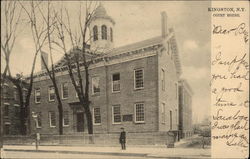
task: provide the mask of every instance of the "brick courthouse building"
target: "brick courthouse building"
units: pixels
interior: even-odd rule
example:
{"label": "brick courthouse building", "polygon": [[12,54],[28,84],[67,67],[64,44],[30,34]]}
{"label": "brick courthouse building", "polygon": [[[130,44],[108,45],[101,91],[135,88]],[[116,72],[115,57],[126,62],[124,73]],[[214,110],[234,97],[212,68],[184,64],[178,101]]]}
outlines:
{"label": "brick courthouse building", "polygon": [[[135,43],[116,48],[113,47],[113,38],[115,22],[110,16],[108,16],[104,7],[101,4],[97,9],[95,14],[89,26],[91,37],[90,51],[98,47],[108,50],[104,56],[98,59],[90,66],[90,95],[91,107],[93,118],[93,124],[94,134],[117,134],[123,126],[128,133],[128,141],[129,135],[147,138],[154,136],[160,137],[151,142],[167,140],[167,135],[169,131],[178,131],[178,83],[181,70],[177,46],[173,29],[167,29],[167,17],[165,12],[162,13],[162,35]],[[58,134],[58,118],[57,103],[51,81],[45,73],[46,71],[42,70],[35,75],[34,84],[31,100],[31,112],[36,112],[39,116],[36,125],[32,119],[33,131],[37,131],[43,134]],[[83,109],[80,105],[63,59],[57,63],[56,75],[57,77],[57,83],[59,87],[63,104],[64,114],[63,126],[64,134],[72,135],[87,134],[87,124]],[[71,53],[78,50],[72,48]]]}

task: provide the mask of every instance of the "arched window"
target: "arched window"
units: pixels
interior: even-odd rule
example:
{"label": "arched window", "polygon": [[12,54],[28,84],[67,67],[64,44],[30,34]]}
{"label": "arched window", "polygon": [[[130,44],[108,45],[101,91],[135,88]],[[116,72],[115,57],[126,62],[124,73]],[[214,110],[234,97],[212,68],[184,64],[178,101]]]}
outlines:
{"label": "arched window", "polygon": [[107,39],[107,29],[106,25],[102,25],[101,30],[102,28],[102,39],[108,40]]}
{"label": "arched window", "polygon": [[110,39],[112,43],[113,41],[113,31],[111,27],[110,29]]}
{"label": "arched window", "polygon": [[98,29],[96,25],[93,27],[93,37],[94,41],[98,40]]}

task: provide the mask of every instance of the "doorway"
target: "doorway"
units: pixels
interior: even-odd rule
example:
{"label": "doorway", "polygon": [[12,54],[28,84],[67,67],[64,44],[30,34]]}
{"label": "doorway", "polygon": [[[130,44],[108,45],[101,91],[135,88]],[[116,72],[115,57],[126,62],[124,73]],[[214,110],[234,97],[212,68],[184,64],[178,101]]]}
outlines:
{"label": "doorway", "polygon": [[84,114],[85,113],[81,112],[76,114],[77,120],[77,132],[83,132],[84,130]]}

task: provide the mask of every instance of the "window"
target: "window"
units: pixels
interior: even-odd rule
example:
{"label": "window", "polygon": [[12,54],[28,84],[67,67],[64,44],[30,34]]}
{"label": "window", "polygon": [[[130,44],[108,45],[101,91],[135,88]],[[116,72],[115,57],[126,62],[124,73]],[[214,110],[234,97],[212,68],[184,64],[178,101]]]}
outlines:
{"label": "window", "polygon": [[37,114],[36,124],[36,128],[41,128],[42,126],[42,114],[43,113],[39,112]]}
{"label": "window", "polygon": [[94,26],[93,28],[93,32],[94,36],[93,34],[93,39],[94,41],[98,40],[98,30],[97,26]]}
{"label": "window", "polygon": [[20,106],[18,104],[14,104],[14,115],[17,117],[19,117],[20,113],[19,115],[20,111]]}
{"label": "window", "polygon": [[67,99],[69,95],[68,84],[69,83],[62,83],[62,88],[61,86],[62,92],[62,99]]}
{"label": "window", "polygon": [[120,90],[120,73],[115,73],[117,74],[113,74],[112,77],[112,92],[119,92]]}
{"label": "window", "polygon": [[5,135],[9,135],[10,133],[10,124],[5,124],[4,127],[4,133]]}
{"label": "window", "polygon": [[101,123],[101,115],[100,108],[93,108],[93,124],[96,125],[100,125]]}
{"label": "window", "polygon": [[[80,89],[80,85],[78,81],[74,81],[76,82],[77,89]],[[76,93],[76,97],[78,97],[77,91],[75,89]]]}
{"label": "window", "polygon": [[170,111],[170,130],[172,130],[172,111]]}
{"label": "window", "polygon": [[8,103],[4,103],[4,116],[8,117],[9,115],[9,104]]}
{"label": "window", "polygon": [[100,78],[98,77],[93,77],[92,80],[92,94],[95,94],[100,92],[100,84],[99,86]]}
{"label": "window", "polygon": [[40,103],[41,101],[41,93],[40,88],[36,88],[35,91],[35,103]]}
{"label": "window", "polygon": [[162,116],[161,114],[162,119],[162,123],[164,123],[165,125],[166,120],[165,107],[165,103],[162,103],[162,108],[161,112]]}
{"label": "window", "polygon": [[162,90],[165,91],[165,73],[164,69],[161,69],[161,78]]}
{"label": "window", "polygon": [[121,114],[120,105],[116,105],[112,107],[112,113],[113,117],[112,118],[113,124],[120,124],[121,122]]}
{"label": "window", "polygon": [[27,101],[26,100],[27,92],[27,90],[23,90],[23,102]]}
{"label": "window", "polygon": [[176,96],[175,96],[177,100],[178,94],[178,86],[176,82],[175,85]]}
{"label": "window", "polygon": [[55,90],[53,86],[49,86],[49,101],[55,101]]}
{"label": "window", "polygon": [[17,91],[15,89],[13,93],[14,99],[15,101],[19,99],[16,98],[18,98]]}
{"label": "window", "polygon": [[69,126],[69,112],[68,111],[64,111],[63,114],[63,126]]}
{"label": "window", "polygon": [[136,89],[140,89],[144,87],[143,74],[143,69],[138,69],[134,70],[134,88]]}
{"label": "window", "polygon": [[14,114],[17,118],[19,115],[19,107],[15,107],[14,110]]}
{"label": "window", "polygon": [[110,28],[110,39],[112,43],[113,41],[113,30],[114,29]]}
{"label": "window", "polygon": [[102,25],[101,27],[102,35],[102,39],[107,40],[107,29],[106,25]]}
{"label": "window", "polygon": [[176,123],[178,126],[178,113],[177,109],[175,109],[176,119]]}
{"label": "window", "polygon": [[55,112],[54,111],[50,111],[49,113],[49,117],[50,127],[56,127],[56,119]]}
{"label": "window", "polygon": [[145,122],[144,105],[143,103],[136,103],[135,106],[135,123],[144,123]]}

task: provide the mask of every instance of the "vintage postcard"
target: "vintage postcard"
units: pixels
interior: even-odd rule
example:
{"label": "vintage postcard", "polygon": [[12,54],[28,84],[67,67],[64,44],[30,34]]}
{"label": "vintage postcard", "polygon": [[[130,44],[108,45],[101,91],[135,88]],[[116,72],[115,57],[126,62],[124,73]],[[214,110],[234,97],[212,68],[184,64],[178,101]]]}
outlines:
{"label": "vintage postcard", "polygon": [[0,158],[81,158],[85,159],[94,158],[134,158],[138,159],[149,158],[247,158],[249,145],[249,1],[103,1],[52,1],[31,0],[23,1],[15,0],[13,1],[1,1],[1,65]]}

